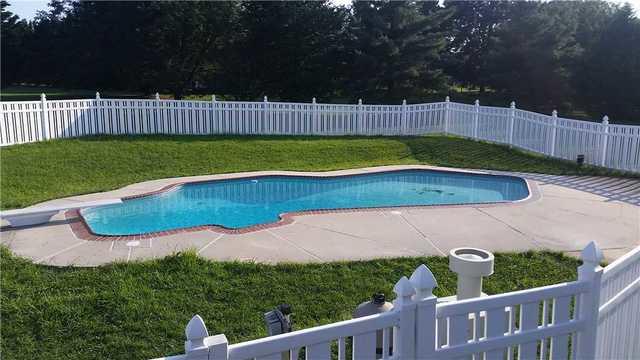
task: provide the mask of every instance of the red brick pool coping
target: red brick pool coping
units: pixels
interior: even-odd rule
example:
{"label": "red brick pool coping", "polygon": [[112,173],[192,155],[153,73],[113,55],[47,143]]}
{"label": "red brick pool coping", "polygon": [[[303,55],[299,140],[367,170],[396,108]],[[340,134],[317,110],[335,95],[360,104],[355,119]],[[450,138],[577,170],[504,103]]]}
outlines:
{"label": "red brick pool coping", "polygon": [[[293,223],[296,216],[338,213],[370,212],[435,208],[494,207],[515,205],[536,200],[540,197],[539,191],[533,182],[521,177],[509,175],[448,170],[431,170],[436,171],[464,174],[472,174],[507,177],[513,177],[521,179],[526,183],[529,193],[528,197],[522,200],[514,201],[479,203],[422,205],[355,208],[307,210],[280,214],[278,221],[235,229],[216,225],[205,225],[132,235],[102,235],[93,233],[78,209],[66,211],[65,216],[69,223],[71,229],[75,236],[80,239],[94,241],[130,241],[202,231],[210,231],[225,234],[244,234],[281,226]],[[291,177],[316,178],[326,178],[356,176],[361,174],[336,175],[332,176],[275,174],[268,175],[251,176],[229,179],[185,181],[173,183],[154,191],[123,197],[123,201],[155,195],[166,192],[186,184],[205,183],[246,178],[258,178],[284,176]],[[402,170],[381,170],[373,173],[384,173],[402,171]],[[372,174],[367,172],[360,175]]]}

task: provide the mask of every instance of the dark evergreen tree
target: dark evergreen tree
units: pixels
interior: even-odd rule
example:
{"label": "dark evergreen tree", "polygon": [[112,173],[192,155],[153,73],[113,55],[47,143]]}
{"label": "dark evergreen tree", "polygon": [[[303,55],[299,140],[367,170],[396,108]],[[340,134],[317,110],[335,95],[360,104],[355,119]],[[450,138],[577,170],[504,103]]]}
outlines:
{"label": "dark evergreen tree", "polygon": [[442,9],[424,15],[420,4],[414,2],[378,1],[363,1],[353,3],[353,17],[350,27],[351,40],[350,45],[353,56],[353,79],[350,83],[353,93],[370,101],[398,102],[405,98],[418,97],[426,92],[443,90],[446,84],[446,78],[438,63],[446,44],[445,35],[439,30],[441,24],[449,18],[451,11]]}
{"label": "dark evergreen tree", "polygon": [[3,0],[0,3],[0,8],[1,12],[0,16],[1,20],[0,42],[1,46],[1,80],[2,86],[4,86],[25,80],[25,74],[28,69],[29,57],[28,59],[27,43],[29,35],[31,29],[26,21],[18,16],[7,10],[9,3]]}
{"label": "dark evergreen tree", "polygon": [[68,10],[67,3],[62,0],[51,0],[48,5],[49,11],[39,11],[32,23],[33,31],[30,35],[28,42],[29,60],[28,82],[62,87],[67,86],[74,76],[75,64],[75,52],[68,50],[74,48],[74,34],[70,33],[64,21]]}
{"label": "dark evergreen tree", "polygon": [[576,78],[577,93],[583,106],[594,114],[602,115],[607,113],[615,122],[640,123],[640,22],[629,5],[625,5],[614,12],[590,46],[586,49],[586,53],[582,60]]}
{"label": "dark evergreen tree", "polygon": [[61,52],[70,53],[71,58],[62,53],[59,57],[65,61],[65,66],[71,66],[62,82],[68,87],[94,89],[139,90],[146,87],[151,80],[145,70],[153,66],[151,62],[155,55],[148,35],[158,26],[157,20],[161,15],[159,7],[151,2],[119,2],[83,1],[72,4],[63,20],[63,26],[65,30],[65,38],[60,40],[64,45]]}
{"label": "dark evergreen tree", "polygon": [[565,111],[569,108],[573,95],[571,84],[571,70],[582,50],[575,40],[576,21],[575,12],[569,10],[574,4],[562,2],[539,3],[530,2],[517,4],[509,21],[501,25],[492,41],[488,57],[487,84],[503,94],[506,98],[516,100],[520,105],[548,113],[553,109]]}
{"label": "dark evergreen tree", "polygon": [[488,57],[491,39],[495,34],[498,28],[508,20],[510,9],[515,5],[505,1],[464,1],[457,0],[444,2],[446,7],[451,7],[454,11],[449,28],[449,32],[451,40],[445,59],[445,67],[458,83],[469,86],[478,87],[481,93],[484,92],[489,74]]}
{"label": "dark evergreen tree", "polygon": [[278,2],[245,2],[242,6],[240,25],[240,30],[232,46],[222,59],[224,63],[224,86],[239,97],[245,99],[250,99],[265,95],[273,99],[302,100],[308,101],[313,97],[323,97],[334,93],[343,72],[345,60],[341,48],[343,46],[344,26],[348,14],[347,9],[332,7],[328,1]]}
{"label": "dark evergreen tree", "polygon": [[147,34],[146,43],[149,54],[149,63],[143,68],[143,72],[158,89],[166,89],[173,93],[176,99],[181,99],[187,90],[192,90],[198,86],[203,87],[218,69],[220,59],[226,55],[222,50],[233,33],[237,19],[236,15],[237,3],[233,2],[204,2],[162,2],[156,3],[158,16],[154,20],[154,25]]}

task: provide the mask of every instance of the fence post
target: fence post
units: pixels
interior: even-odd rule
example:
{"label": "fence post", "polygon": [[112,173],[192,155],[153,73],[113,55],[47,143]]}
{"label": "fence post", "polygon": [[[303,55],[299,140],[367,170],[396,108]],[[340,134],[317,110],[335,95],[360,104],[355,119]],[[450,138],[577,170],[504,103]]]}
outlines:
{"label": "fence post", "polygon": [[273,133],[273,129],[270,125],[269,127],[269,113],[267,108],[268,106],[268,99],[266,95],[263,98],[263,111],[264,123],[267,127],[269,135]]}
{"label": "fence post", "polygon": [[362,111],[362,99],[359,99],[358,102],[356,118],[356,134],[360,134],[360,132],[363,126],[362,125],[363,120]]}
{"label": "fence post", "polygon": [[50,139],[50,133],[48,117],[48,112],[47,105],[46,96],[43,92],[41,95],[41,138],[42,136],[43,140],[47,140]]}
{"label": "fence post", "polygon": [[435,341],[436,335],[436,309],[437,297],[433,295],[433,289],[437,286],[437,282],[434,276],[427,266],[422,263],[413,273],[409,279],[416,291],[413,301],[417,304],[415,330],[416,328],[415,339],[416,345],[415,358],[420,359],[431,359],[435,357],[436,345]]}
{"label": "fence post", "polygon": [[552,113],[552,127],[550,151],[550,156],[553,157],[555,156],[555,149],[557,129],[557,123],[558,119],[557,110],[553,110]]}
{"label": "fence post", "polygon": [[199,315],[195,315],[188,323],[185,330],[186,339],[185,344],[185,351],[186,359],[191,360],[228,360],[228,342],[224,334],[210,336],[203,320]]}
{"label": "fence post", "polygon": [[[165,128],[165,124],[162,118],[162,112],[160,102],[160,96],[158,92],[156,92],[154,97],[157,116],[156,121],[155,130],[156,128],[156,133],[168,133],[168,129]],[[157,131],[159,126],[163,127],[162,128],[162,131]]]}
{"label": "fence post", "polygon": [[211,102],[212,100],[212,115],[211,120],[212,118],[212,122],[210,125],[210,134],[213,134],[214,132],[213,130],[215,125],[217,125],[217,103],[216,96],[214,93],[212,96]]}
{"label": "fence post", "polygon": [[100,93],[96,91],[95,95],[95,99],[96,121],[96,133],[99,134],[104,133],[104,129],[105,127],[104,122],[104,118],[102,113],[101,102],[101,98]]}
{"label": "fence post", "polygon": [[475,106],[474,111],[475,109],[474,116],[474,126],[473,137],[476,139],[478,139],[478,135],[479,117],[480,103],[478,99],[476,99],[474,105]]}
{"label": "fence post", "polygon": [[602,148],[600,165],[605,167],[606,161],[607,149],[608,143],[609,121],[609,119],[607,115],[605,115],[602,120],[602,131],[603,135],[601,146]]}
{"label": "fence post", "polygon": [[311,116],[312,122],[312,134],[317,134],[319,126],[318,121],[318,110],[317,106],[316,99],[314,96],[312,99],[312,118]]}
{"label": "fence post", "polygon": [[394,358],[401,359],[415,359],[415,336],[416,304],[413,302],[412,298],[416,293],[414,288],[410,281],[404,275],[395,285],[393,290],[396,294],[396,298],[394,301],[394,311],[399,312],[399,327],[395,328],[393,334],[394,354]]}
{"label": "fence post", "polygon": [[402,104],[401,119],[400,134],[403,135],[407,135],[407,133],[406,129],[408,128],[407,119],[407,106],[406,99],[403,99]]}
{"label": "fence post", "polygon": [[449,121],[450,113],[449,115],[450,109],[450,97],[446,95],[445,102],[444,121],[445,128],[444,130],[445,134],[448,134],[449,132]]}
{"label": "fence post", "polygon": [[509,118],[510,116],[509,129],[509,135],[508,142],[510,147],[514,146],[513,145],[514,126],[515,118],[515,113],[516,105],[514,101],[513,100],[510,104],[510,113]]}
{"label": "fence post", "polygon": [[585,322],[583,330],[577,333],[575,359],[594,359],[595,357],[598,321],[599,303],[601,283],[602,269],[599,265],[603,258],[602,252],[598,247],[596,243],[592,241],[581,251],[581,257],[583,264],[578,269],[578,281],[590,282],[589,291],[580,295],[578,311],[580,311],[577,318]]}

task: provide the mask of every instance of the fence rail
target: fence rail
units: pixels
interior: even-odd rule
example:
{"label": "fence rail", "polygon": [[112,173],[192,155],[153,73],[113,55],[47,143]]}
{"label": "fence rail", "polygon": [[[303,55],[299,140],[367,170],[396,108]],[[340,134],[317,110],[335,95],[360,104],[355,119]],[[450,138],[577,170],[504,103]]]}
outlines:
{"label": "fence rail", "polygon": [[388,105],[350,104],[328,104],[316,103],[315,99],[310,103],[270,102],[266,98],[261,102],[218,101],[196,101],[149,99],[103,99],[98,95],[93,99],[47,101],[44,93],[39,101],[2,102],[0,108],[0,146],[28,143],[54,139],[106,134],[111,135],[175,134],[186,135],[226,134],[249,135],[322,135],[329,136],[352,135],[421,135],[431,133],[445,133],[512,146],[553,157],[574,160],[580,155],[584,155],[586,163],[625,171],[640,172],[640,126],[611,125],[605,115],[602,124],[558,117],[556,112],[548,115],[517,109],[514,102],[509,108],[481,106],[478,101],[473,105],[445,101],[436,103]]}
{"label": "fence rail", "polygon": [[[639,355],[638,328],[640,296],[638,267],[640,263],[640,248],[603,269],[599,265],[603,254],[592,241],[581,253],[583,263],[578,269],[578,281],[483,297],[439,302],[432,292],[438,283],[426,265],[418,266],[409,279],[402,277],[395,286],[396,299],[390,312],[311,328],[230,345],[224,335],[209,336],[202,319],[197,315],[187,324],[186,333],[185,354],[161,359],[225,360],[260,359],[362,359],[510,359],[622,359],[635,358]],[[599,300],[608,299],[604,306]],[[625,279],[624,284],[619,283],[618,279]]]}

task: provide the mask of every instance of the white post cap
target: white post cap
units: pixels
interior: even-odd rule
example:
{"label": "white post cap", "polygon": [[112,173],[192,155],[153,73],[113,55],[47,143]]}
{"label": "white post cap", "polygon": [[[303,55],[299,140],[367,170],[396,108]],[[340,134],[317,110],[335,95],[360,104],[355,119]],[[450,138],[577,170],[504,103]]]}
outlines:
{"label": "white post cap", "polygon": [[559,116],[558,115],[558,114],[557,110],[553,110],[552,112],[552,116],[555,117]]}
{"label": "white post cap", "polygon": [[602,261],[603,257],[602,251],[600,249],[594,241],[592,241],[581,251],[581,258],[583,263],[592,265],[593,266],[598,266],[601,261]]}
{"label": "white post cap", "polygon": [[186,342],[185,343],[185,352],[189,352],[203,347],[205,346],[204,339],[209,336],[208,331],[202,317],[196,314],[192,318],[187,325],[185,329]]}
{"label": "white post cap", "polygon": [[450,102],[450,97],[448,96],[445,97],[445,102]]}
{"label": "white post cap", "polygon": [[359,99],[358,101],[358,105],[362,105],[362,99]]}
{"label": "white post cap", "polygon": [[315,104],[316,103],[316,99],[314,96],[312,99],[312,103]]}
{"label": "white post cap", "polygon": [[263,99],[264,102],[268,102],[267,96],[265,95]]}
{"label": "white post cap", "polygon": [[512,101],[510,104],[510,108],[515,109],[516,105],[515,101]]}
{"label": "white post cap", "polygon": [[476,105],[474,106],[479,106],[480,104],[479,99],[476,99],[474,103]]}
{"label": "white post cap", "polygon": [[45,101],[46,100],[46,96],[45,93],[41,93],[41,101]]}
{"label": "white post cap", "polygon": [[98,100],[102,97],[100,97],[100,93],[98,92],[96,92],[95,95],[96,100]]}
{"label": "white post cap", "polygon": [[602,124],[604,125],[608,125],[609,123],[609,118],[606,114],[605,116],[603,116],[602,120]]}
{"label": "white post cap", "polygon": [[406,105],[407,103],[405,98],[404,100],[403,98],[402,105]]}
{"label": "white post cap", "polygon": [[158,92],[155,93],[155,98],[156,100],[160,100],[160,96]]}
{"label": "white post cap", "polygon": [[417,292],[416,294],[418,299],[422,299],[427,298],[433,295],[433,289],[437,287],[437,283],[436,279],[433,274],[427,266],[422,264],[416,268],[409,279],[411,283]]}
{"label": "white post cap", "polygon": [[393,289],[396,295],[396,298],[393,303],[397,306],[400,306],[411,303],[411,297],[416,294],[416,292],[413,286],[407,277],[403,276],[395,285]]}
{"label": "white post cap", "polygon": [[578,267],[578,276],[579,280],[588,280],[593,278],[594,274],[600,263],[604,257],[602,252],[594,241],[591,241],[582,251],[580,256],[583,263],[582,265]]}
{"label": "white post cap", "polygon": [[214,93],[212,96],[212,102],[216,102],[216,96]]}

